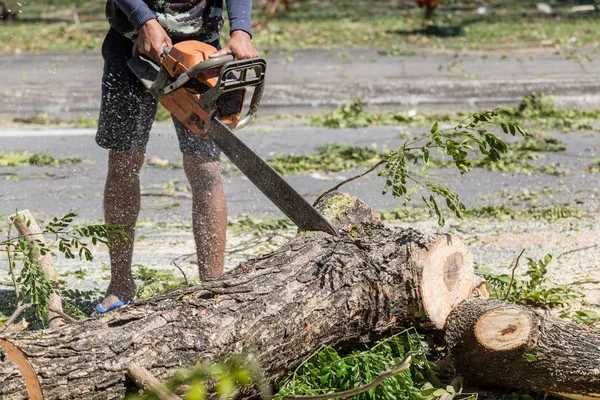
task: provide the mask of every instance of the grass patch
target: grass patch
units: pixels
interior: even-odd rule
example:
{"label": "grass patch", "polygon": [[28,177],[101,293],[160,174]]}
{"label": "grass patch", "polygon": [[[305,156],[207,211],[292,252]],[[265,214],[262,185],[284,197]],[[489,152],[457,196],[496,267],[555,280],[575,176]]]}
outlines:
{"label": "grass patch", "polygon": [[[423,29],[422,11],[416,7],[413,0],[366,2],[347,0],[319,1],[318,0],[293,1],[291,9],[272,18],[265,16],[258,2],[254,11],[255,31],[254,40],[261,49],[335,48],[374,47],[389,53],[408,53],[425,48],[482,50],[545,47],[567,51],[581,47],[600,44],[600,30],[595,13],[574,16],[568,14],[567,7],[553,7],[557,16],[549,17],[535,12],[535,1],[485,1],[489,11],[485,16],[475,13],[476,5],[470,4],[465,7],[455,7],[451,2],[439,9],[435,26]],[[4,23],[0,32],[0,53],[97,50],[107,29],[103,10],[104,2],[72,1],[22,1],[22,12],[17,22]],[[79,24],[75,22],[70,10],[77,6]]]}
{"label": "grass patch", "polygon": [[45,166],[51,166],[55,167],[63,165],[74,164],[79,164],[82,160],[76,157],[66,158],[56,158],[48,154],[42,153],[16,152],[10,152],[6,153],[0,153],[0,167],[14,167],[25,166],[27,165],[40,167]]}
{"label": "grass patch", "polygon": [[316,153],[305,155],[283,155],[277,156],[268,160],[269,164],[278,172],[282,174],[294,174],[317,171],[332,172],[338,172],[359,167],[369,167],[382,160],[384,153],[372,148],[346,145],[340,144],[329,144],[318,148]]}

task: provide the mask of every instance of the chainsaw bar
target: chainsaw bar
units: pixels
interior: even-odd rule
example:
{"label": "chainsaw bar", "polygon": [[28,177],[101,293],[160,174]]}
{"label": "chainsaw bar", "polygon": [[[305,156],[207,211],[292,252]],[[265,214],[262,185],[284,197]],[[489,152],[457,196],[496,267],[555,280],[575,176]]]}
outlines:
{"label": "chainsaw bar", "polygon": [[211,127],[208,131],[208,135],[245,176],[288,217],[302,230],[315,231],[322,231],[334,235],[338,234],[330,223],[309,203],[296,191],[269,165],[257,155],[247,146],[225,125],[217,119],[213,118]]}

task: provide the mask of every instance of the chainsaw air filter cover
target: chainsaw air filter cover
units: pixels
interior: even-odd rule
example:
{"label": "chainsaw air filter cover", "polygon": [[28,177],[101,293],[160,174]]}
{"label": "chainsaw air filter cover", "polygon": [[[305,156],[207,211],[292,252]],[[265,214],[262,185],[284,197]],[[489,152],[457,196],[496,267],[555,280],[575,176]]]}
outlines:
{"label": "chainsaw air filter cover", "polygon": [[[222,67],[218,66],[201,72],[194,76],[183,86],[160,98],[161,103],[181,122],[194,133],[205,135],[205,125],[215,112],[217,117],[227,125],[235,128],[240,120],[246,91],[244,87],[227,92],[212,91],[219,82]],[[210,55],[217,52],[216,48],[200,41],[190,40],[175,44],[171,50],[163,56],[162,66],[174,80],[199,64],[208,60]]]}

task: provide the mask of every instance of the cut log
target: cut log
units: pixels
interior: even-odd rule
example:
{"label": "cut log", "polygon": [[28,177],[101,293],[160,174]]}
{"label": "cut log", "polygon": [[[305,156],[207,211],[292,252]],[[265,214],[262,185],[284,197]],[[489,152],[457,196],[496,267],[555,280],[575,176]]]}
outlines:
{"label": "cut log", "polygon": [[[40,250],[40,245],[45,246],[45,240],[42,233],[43,232],[33,215],[29,210],[22,210],[8,217],[10,222],[16,227],[20,235],[31,244],[33,251],[32,257],[38,261],[41,270],[49,281],[57,281],[59,276],[54,267],[51,253],[42,254]],[[58,327],[64,324],[62,317],[63,313],[62,300],[57,292],[53,291],[50,295],[48,301],[48,318],[50,327]]]}
{"label": "cut log", "polygon": [[465,378],[466,382],[475,385],[508,388],[550,393],[574,399],[600,399],[600,334],[578,324],[547,317],[529,308],[495,301],[478,299],[464,302],[449,315],[446,327],[446,339],[457,369]]}
{"label": "cut log", "polygon": [[[201,359],[215,359],[229,353],[252,352],[271,381],[277,381],[322,345],[354,345],[397,332],[405,327],[416,325],[441,328],[452,308],[471,295],[475,284],[471,255],[461,241],[446,235],[425,236],[411,229],[393,230],[378,223],[368,211],[362,221],[356,218],[356,209],[367,210],[359,201],[337,194],[326,197],[328,217],[342,231],[338,238],[317,232],[300,234],[279,250],[244,263],[223,278],[173,292],[130,306],[101,318],[44,331],[13,334],[3,338],[22,351],[35,372],[46,399],[121,399],[127,390],[126,371],[132,361],[160,379],[172,374],[175,368],[191,366]],[[0,399],[13,399],[23,397],[24,390],[17,367],[4,362],[0,367]]]}

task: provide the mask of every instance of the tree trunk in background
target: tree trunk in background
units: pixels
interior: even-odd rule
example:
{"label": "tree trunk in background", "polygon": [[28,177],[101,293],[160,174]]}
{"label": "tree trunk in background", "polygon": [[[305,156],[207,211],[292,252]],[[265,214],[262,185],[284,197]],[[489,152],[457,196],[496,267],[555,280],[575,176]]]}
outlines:
{"label": "tree trunk in background", "polygon": [[[263,367],[269,380],[277,381],[322,345],[357,344],[375,339],[413,325],[442,328],[450,311],[471,294],[476,284],[470,253],[460,241],[445,235],[426,237],[414,230],[393,230],[380,225],[370,209],[355,199],[336,193],[326,197],[319,207],[342,233],[337,238],[323,233],[302,233],[278,250],[244,263],[223,278],[169,293],[125,308],[98,319],[93,319],[51,330],[11,334],[0,341],[0,348],[15,345],[22,358],[12,356],[16,363],[4,362],[0,364],[0,399],[24,398],[25,390],[20,376],[33,370],[45,399],[121,399],[127,390],[126,370],[134,362],[162,379],[178,368],[191,366],[200,359],[214,359],[232,352],[252,352]],[[28,386],[33,392],[36,383],[28,379]]]}
{"label": "tree trunk in background", "polygon": [[564,397],[575,399],[600,399],[600,334],[580,325],[544,316],[526,307],[505,304],[499,301],[483,300],[473,300],[462,303],[449,315],[446,327],[446,339],[457,369],[471,385],[482,385],[550,393]]}

